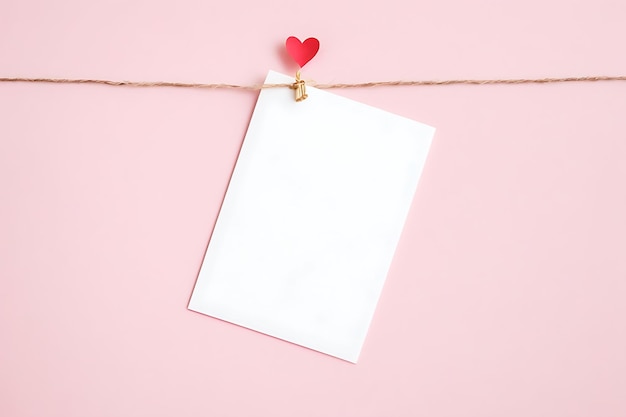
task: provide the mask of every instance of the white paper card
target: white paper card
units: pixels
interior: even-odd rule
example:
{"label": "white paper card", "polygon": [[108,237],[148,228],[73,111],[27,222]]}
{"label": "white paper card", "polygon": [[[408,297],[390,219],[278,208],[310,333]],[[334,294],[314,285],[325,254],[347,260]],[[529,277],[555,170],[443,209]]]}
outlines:
{"label": "white paper card", "polygon": [[[312,87],[307,87],[308,99],[295,103],[293,90],[285,88],[263,89],[260,94],[198,277],[189,306],[193,310],[352,362],[357,361],[411,203],[434,133],[434,128]],[[294,78],[270,71],[265,83],[292,83]]]}

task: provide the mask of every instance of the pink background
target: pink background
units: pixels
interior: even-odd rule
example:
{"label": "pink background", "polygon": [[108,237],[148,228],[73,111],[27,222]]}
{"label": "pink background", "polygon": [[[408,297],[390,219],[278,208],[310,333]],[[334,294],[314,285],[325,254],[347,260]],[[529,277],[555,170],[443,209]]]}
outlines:
{"label": "pink background", "polygon": [[[0,84],[0,413],[3,417],[50,416],[430,416],[626,416],[626,82],[580,84],[362,89],[337,93],[438,127],[438,132],[359,363],[355,365],[185,310],[256,96],[254,92],[116,88],[99,86]],[[373,80],[567,76],[572,75],[625,75],[626,3],[620,0],[580,1],[364,1],[156,1],[2,0],[0,19],[0,76],[30,76],[251,83],[262,81],[268,69],[295,73],[281,46],[288,35],[319,37],[321,53],[305,67],[304,77],[322,82],[356,82]]]}

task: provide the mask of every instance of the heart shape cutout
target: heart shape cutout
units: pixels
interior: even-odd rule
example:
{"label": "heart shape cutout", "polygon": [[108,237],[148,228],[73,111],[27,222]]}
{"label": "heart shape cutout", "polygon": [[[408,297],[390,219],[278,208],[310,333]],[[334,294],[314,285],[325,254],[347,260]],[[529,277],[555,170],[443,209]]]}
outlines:
{"label": "heart shape cutout", "polygon": [[318,39],[314,38],[309,38],[302,42],[296,37],[292,36],[286,39],[286,48],[288,53],[301,68],[317,54],[320,45]]}

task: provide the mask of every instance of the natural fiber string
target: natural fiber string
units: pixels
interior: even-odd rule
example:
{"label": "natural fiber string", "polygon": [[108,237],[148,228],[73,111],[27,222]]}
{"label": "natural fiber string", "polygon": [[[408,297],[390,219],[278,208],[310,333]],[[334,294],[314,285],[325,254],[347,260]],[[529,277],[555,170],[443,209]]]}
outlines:
{"label": "natural fiber string", "polygon": [[[307,83],[308,85],[321,89],[338,89],[361,88],[392,86],[430,86],[453,85],[483,85],[506,84],[541,84],[575,82],[620,81],[626,81],[626,76],[585,76],[581,77],[534,78],[504,79],[462,79],[440,80],[406,81],[382,81],[355,83],[332,83],[328,84],[318,83]],[[218,83],[195,83],[173,82],[118,81],[97,79],[38,78],[14,77],[16,78],[0,77],[0,82],[56,83],[61,84],[96,84],[112,86],[147,87],[164,87],[243,90],[254,91],[269,88],[294,88],[295,83],[245,85]]]}

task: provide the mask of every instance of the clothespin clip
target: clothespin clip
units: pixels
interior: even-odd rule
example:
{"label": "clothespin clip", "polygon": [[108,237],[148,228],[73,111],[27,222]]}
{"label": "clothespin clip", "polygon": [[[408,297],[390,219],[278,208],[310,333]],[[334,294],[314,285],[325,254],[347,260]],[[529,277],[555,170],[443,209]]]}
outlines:
{"label": "clothespin clip", "polygon": [[299,102],[305,100],[308,96],[306,92],[306,85],[305,81],[300,78],[300,71],[299,69],[296,73],[295,81],[291,87],[291,88],[295,90],[295,96],[296,102]]}
{"label": "clothespin clip", "polygon": [[[292,36],[286,39],[286,48],[289,54],[300,67],[300,69],[316,55],[319,49],[319,41],[315,38],[309,38],[302,42],[297,38]],[[306,92],[306,86],[305,81],[301,79],[301,72],[298,70],[295,77],[295,82],[292,84],[291,88],[295,90],[295,95],[296,103],[305,100],[308,96]]]}

